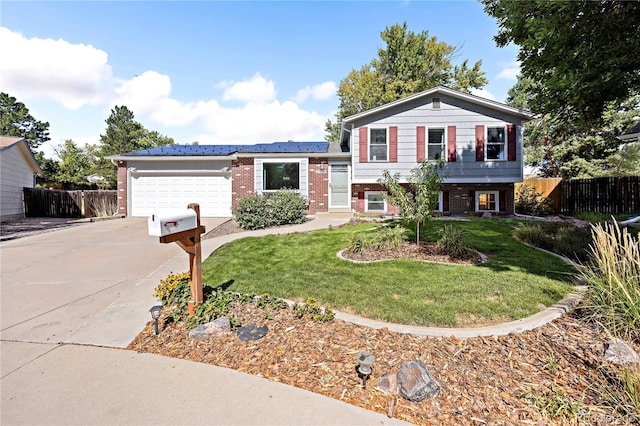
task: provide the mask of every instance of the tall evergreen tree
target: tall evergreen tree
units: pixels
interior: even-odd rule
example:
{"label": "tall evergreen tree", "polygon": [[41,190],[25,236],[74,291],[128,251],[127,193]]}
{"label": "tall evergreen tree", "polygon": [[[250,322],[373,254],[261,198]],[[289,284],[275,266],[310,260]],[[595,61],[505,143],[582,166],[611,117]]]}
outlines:
{"label": "tall evergreen tree", "polygon": [[29,112],[29,110],[22,102],[18,102],[15,97],[11,96],[1,91],[0,96],[0,135],[20,137],[25,138],[32,149],[38,148],[41,144],[49,140],[49,123],[36,120]]}

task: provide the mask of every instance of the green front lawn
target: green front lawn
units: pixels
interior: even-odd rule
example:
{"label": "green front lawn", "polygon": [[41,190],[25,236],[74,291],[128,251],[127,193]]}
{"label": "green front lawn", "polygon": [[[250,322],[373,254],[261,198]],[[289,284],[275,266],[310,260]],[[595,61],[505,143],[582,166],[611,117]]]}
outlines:
{"label": "green front lawn", "polygon": [[468,245],[488,256],[489,260],[481,265],[446,265],[410,260],[395,260],[365,264],[356,264],[337,258],[336,253],[346,247],[351,233],[363,231],[372,226],[367,224],[302,233],[243,238],[222,246],[203,262],[203,279],[205,283],[243,293],[264,294],[301,301],[311,297],[334,309],[386,321],[423,326],[457,326],[495,323],[523,318],[557,302],[572,289],[571,268],[555,257],[517,242],[510,233],[522,221],[495,219],[473,219],[468,221],[449,222],[434,220],[421,230],[421,235],[432,241],[436,239],[436,230],[446,223],[453,223],[465,232]]}

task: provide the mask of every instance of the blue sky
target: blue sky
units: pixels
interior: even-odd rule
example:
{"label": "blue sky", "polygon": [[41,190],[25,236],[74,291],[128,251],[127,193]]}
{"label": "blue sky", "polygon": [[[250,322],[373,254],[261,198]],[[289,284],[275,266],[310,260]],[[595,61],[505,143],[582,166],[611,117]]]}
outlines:
{"label": "blue sky", "polygon": [[105,121],[114,105],[126,105],[144,126],[174,138],[177,143],[211,143],[234,144],[290,140],[303,141],[323,140],[325,120],[334,118],[338,103],[336,90],[341,80],[351,71],[369,63],[383,46],[380,34],[386,27],[406,21],[409,29],[417,33],[424,31],[444,42],[459,47],[455,64],[469,58],[470,65],[481,59],[489,83],[478,95],[503,102],[518,73],[517,47],[498,48],[492,38],[497,32],[496,21],[484,14],[481,3],[474,1],[275,2],[265,1],[131,2],[97,1],[43,2],[3,0],[0,4],[0,57],[12,59],[0,62],[0,89],[24,103],[36,119],[49,122],[52,141],[41,148],[50,156],[54,147],[71,138],[79,144],[96,143],[106,128]]}

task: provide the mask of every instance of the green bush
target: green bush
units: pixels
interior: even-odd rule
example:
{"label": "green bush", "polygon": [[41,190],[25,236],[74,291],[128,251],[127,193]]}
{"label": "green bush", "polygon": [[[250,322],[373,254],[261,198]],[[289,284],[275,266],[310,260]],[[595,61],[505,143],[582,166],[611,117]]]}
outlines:
{"label": "green bush", "polygon": [[[164,305],[179,303],[182,301],[185,292],[186,290],[188,298],[190,295],[190,289],[189,285],[190,277],[190,272],[184,272],[176,274],[171,273],[165,279],[161,280],[159,285],[155,288],[154,296],[160,299]],[[187,298],[184,302],[186,307]]]}
{"label": "green bush", "polygon": [[521,185],[515,196],[515,209],[517,213],[538,216],[543,216],[551,213],[550,202],[548,198],[542,196],[542,193],[535,192],[535,188],[528,185]]}
{"label": "green bush", "polygon": [[537,223],[529,223],[515,229],[514,234],[520,240],[535,247],[543,249],[580,261],[587,259],[590,244],[592,240],[591,232],[589,228],[579,227],[567,222],[539,222]]}
{"label": "green bush", "polygon": [[439,250],[455,258],[464,258],[470,255],[473,251],[466,244],[463,238],[463,232],[452,224],[446,224],[438,230],[439,239],[436,244]]}
{"label": "green bush", "polygon": [[268,196],[260,194],[251,194],[240,199],[234,213],[235,220],[242,229],[253,230],[275,226],[304,223],[305,219],[306,199],[295,191],[284,189],[276,192]]}
{"label": "green bush", "polygon": [[270,211],[270,216],[274,226],[293,224],[299,224],[305,222],[305,216],[306,202],[305,198],[295,191],[289,190],[280,190],[273,194],[268,201],[268,207]]}
{"label": "green bush", "polygon": [[251,194],[240,199],[236,208],[234,211],[235,220],[241,228],[251,230],[260,229],[271,226],[272,222],[266,197],[258,194]]}
{"label": "green bush", "polygon": [[553,250],[553,238],[547,231],[543,230],[541,224],[526,224],[514,230],[515,236],[522,241],[535,247],[536,247],[551,251]]}

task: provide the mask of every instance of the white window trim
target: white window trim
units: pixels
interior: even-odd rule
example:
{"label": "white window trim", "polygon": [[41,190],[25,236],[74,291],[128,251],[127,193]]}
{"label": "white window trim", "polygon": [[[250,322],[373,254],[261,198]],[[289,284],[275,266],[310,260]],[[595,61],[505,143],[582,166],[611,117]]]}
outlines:
{"label": "white window trim", "polygon": [[425,131],[426,132],[425,137],[426,141],[425,142],[425,156],[428,161],[436,161],[438,160],[428,158],[429,148],[429,130],[443,130],[442,154],[442,159],[446,162],[448,162],[448,137],[447,132],[448,126],[434,126],[432,127],[427,127]]}
{"label": "white window trim", "polygon": [[256,188],[258,193],[270,194],[275,193],[279,190],[270,190],[264,189],[265,182],[264,179],[264,169],[263,165],[266,163],[298,163],[299,181],[299,189],[293,189],[293,191],[303,194],[302,182],[304,181],[303,177],[303,173],[302,160],[298,158],[294,159],[285,159],[283,158],[279,159],[275,158],[273,159],[262,159],[262,164],[260,167],[260,172],[262,176],[262,188]]}
{"label": "white window trim", "polygon": [[[389,162],[389,148],[390,144],[389,137],[389,127],[372,127],[368,129],[369,134],[368,135],[368,161],[371,162],[383,162],[381,163]],[[373,139],[371,134],[373,130],[385,130],[386,150],[386,160],[377,160],[379,159],[374,160],[372,159],[371,148]],[[377,143],[373,145],[378,145]]]}
{"label": "white window trim", "polygon": [[365,191],[365,212],[384,213],[388,212],[387,211],[387,203],[385,199],[383,197],[383,209],[382,211],[378,210],[369,210],[369,201],[368,196],[370,195],[374,195],[378,194],[380,195],[383,193],[380,191]]}
{"label": "white window trim", "polygon": [[[500,162],[503,161],[507,161],[508,157],[508,140],[507,125],[503,123],[504,124],[485,125],[485,129],[484,136],[485,134],[484,147],[484,153],[485,161],[496,161]],[[488,132],[489,128],[499,128],[502,127],[504,131],[504,140],[503,159],[491,159],[487,158],[488,148],[487,150],[488,144]]]}
{"label": "white window trim", "polygon": [[439,191],[438,198],[438,205],[434,212],[443,213],[443,191]]}
{"label": "white window trim", "polygon": [[[475,211],[478,212],[498,212],[500,211],[500,207],[499,203],[500,203],[499,191],[476,191],[475,194]],[[479,205],[479,198],[480,194],[494,194],[495,198],[495,209],[493,210],[480,210]]]}

